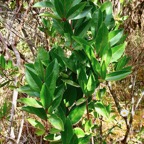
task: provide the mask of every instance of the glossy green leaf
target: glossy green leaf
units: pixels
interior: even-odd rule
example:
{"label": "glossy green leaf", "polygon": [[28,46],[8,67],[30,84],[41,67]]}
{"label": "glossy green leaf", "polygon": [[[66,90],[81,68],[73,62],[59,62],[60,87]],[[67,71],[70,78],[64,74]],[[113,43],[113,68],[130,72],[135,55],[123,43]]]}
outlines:
{"label": "glossy green leaf", "polygon": [[83,91],[83,93],[85,93],[86,95],[87,89],[87,78],[86,73],[83,68],[79,68],[77,71],[78,75],[78,81]]}
{"label": "glossy green leaf", "polygon": [[85,133],[81,128],[77,127],[75,128],[74,129],[74,133],[78,136],[76,137],[80,138],[85,136]]}
{"label": "glossy green leaf", "polygon": [[74,106],[74,108],[70,111],[69,115],[70,121],[71,119],[72,124],[76,124],[82,117],[86,109],[86,104],[84,103],[78,106]]}
{"label": "glossy green leaf", "polygon": [[102,79],[105,79],[106,75],[106,69],[105,60],[102,64],[101,69],[101,75]]}
{"label": "glossy green leaf", "polygon": [[129,58],[125,56],[121,58],[118,62],[116,66],[116,71],[120,70],[128,63],[129,59]]}
{"label": "glossy green leaf", "polygon": [[44,128],[43,124],[36,120],[31,118],[29,118],[28,121],[32,126],[36,128],[36,129],[35,133],[39,136],[42,136],[45,132],[45,126]]}
{"label": "glossy green leaf", "polygon": [[62,131],[61,133],[62,139],[63,144],[70,144],[70,142],[73,136],[73,127],[71,122],[69,118],[67,118],[65,122],[64,129],[63,133]]}
{"label": "glossy green leaf", "polygon": [[46,66],[48,66],[49,62],[49,53],[43,48],[39,48],[38,50],[38,54],[37,57],[42,63],[43,64]]}
{"label": "glossy green leaf", "polygon": [[77,83],[71,80],[66,79],[62,79],[62,81],[72,86],[76,87],[80,87]]}
{"label": "glossy green leaf", "polygon": [[56,83],[59,73],[59,65],[57,60],[55,58],[48,66],[46,70],[46,84],[51,94],[51,97],[53,95],[56,87]]}
{"label": "glossy green leaf", "polygon": [[37,108],[30,106],[24,106],[26,107],[22,107],[22,110],[26,111],[26,112],[34,114],[41,118],[41,119],[46,120],[47,120],[47,116],[45,110],[42,108]]}
{"label": "glossy green leaf", "polygon": [[48,8],[46,7],[50,8],[54,7],[53,6],[51,2],[47,1],[40,1],[42,2],[38,2],[33,5],[33,7],[41,7],[39,8],[43,7],[41,8],[45,7]]}
{"label": "glossy green leaf", "polygon": [[125,50],[126,44],[126,43],[122,44],[121,44],[112,48],[112,57],[111,62],[116,62],[123,54]]}
{"label": "glossy green leaf", "polygon": [[108,41],[108,30],[105,24],[103,22],[99,29],[96,37],[96,51],[99,55],[99,52],[101,56],[102,54],[101,53],[104,47],[107,45]]}
{"label": "glossy green leaf", "polygon": [[57,110],[57,108],[60,104],[62,100],[64,91],[64,86],[62,85],[57,88],[55,93],[56,93],[53,101],[52,102],[50,110],[51,108],[51,111],[54,111],[56,108]]}
{"label": "glossy green leaf", "polygon": [[58,20],[62,19],[58,16],[53,14],[52,14],[48,12],[44,12],[44,13],[39,14],[39,16],[43,16],[52,18]]}
{"label": "glossy green leaf", "polygon": [[90,7],[86,8],[84,8],[84,10],[75,17],[73,18],[70,19],[73,20],[80,19],[86,17],[90,12],[92,8]]}
{"label": "glossy green leaf", "polygon": [[103,116],[104,117],[108,118],[109,115],[106,108],[102,103],[98,102],[95,104],[95,109],[98,114]]}
{"label": "glossy green leaf", "polygon": [[92,72],[91,72],[88,79],[87,86],[87,95],[89,95],[93,94],[93,93],[95,90],[96,86],[95,82],[95,78]]}
{"label": "glossy green leaf", "polygon": [[112,4],[110,1],[107,1],[103,3],[100,8],[103,13],[105,10],[106,17],[105,15],[105,20],[104,20],[106,25],[110,27],[111,24],[115,24],[114,23],[112,12],[113,9]]}
{"label": "glossy green leaf", "polygon": [[40,93],[35,91],[28,85],[24,85],[26,86],[23,86],[16,90],[20,91],[19,92],[28,94],[29,96],[33,96],[37,97],[41,96],[38,94]]}
{"label": "glossy green leaf", "polygon": [[116,44],[118,42],[120,42],[118,41],[122,38],[123,32],[123,30],[122,29],[118,29],[118,30],[111,31],[108,36],[109,36],[110,45],[112,46]]}
{"label": "glossy green leaf", "polygon": [[88,144],[90,141],[91,136],[89,135],[87,135],[81,138],[79,138],[79,143],[77,144]]}
{"label": "glossy green leaf", "polygon": [[17,102],[20,102],[28,106],[31,106],[37,108],[42,108],[42,106],[38,101],[33,98],[21,98],[17,100],[19,101]]}
{"label": "glossy green leaf", "polygon": [[76,134],[74,134],[70,142],[70,144],[78,144],[78,136],[77,138]]}
{"label": "glossy green leaf", "polygon": [[80,14],[84,8],[86,4],[87,3],[84,2],[80,3],[72,7],[68,12],[66,18],[69,19],[69,20],[74,18]]}
{"label": "glossy green leaf", "polygon": [[101,73],[101,67],[99,62],[94,58],[92,58],[92,67],[95,73],[96,74],[100,75]]}
{"label": "glossy green leaf", "polygon": [[26,80],[31,88],[36,91],[39,92],[41,88],[42,84],[42,82],[38,76],[38,75],[28,68],[27,67],[26,65],[26,73],[25,71],[26,75],[25,73],[26,77]]}
{"label": "glossy green leaf", "polygon": [[48,117],[48,121],[50,122],[53,127],[59,130],[64,131],[64,126],[63,121],[60,119],[61,118],[56,115],[53,114]]}
{"label": "glossy green leaf", "polygon": [[52,101],[52,98],[53,96],[49,90],[46,84],[47,83],[44,83],[40,92],[40,96],[41,102],[44,108],[47,109],[48,109]]}
{"label": "glossy green leaf", "polygon": [[44,73],[44,68],[42,64],[42,63],[38,57],[35,61],[34,66],[34,67],[36,71],[36,72],[43,82],[45,76]]}
{"label": "glossy green leaf", "polygon": [[131,72],[131,71],[124,70],[126,71],[120,70],[122,71],[118,71],[110,73],[106,75],[106,80],[109,81],[115,81],[123,79],[128,76]]}
{"label": "glossy green leaf", "polygon": [[108,49],[102,54],[102,61],[105,61],[105,65],[107,68],[110,63],[112,56],[112,50],[111,49],[112,48]]}
{"label": "glossy green leaf", "polygon": [[82,23],[79,27],[75,29],[74,35],[82,37],[86,36],[87,32],[91,25],[92,20],[90,19]]}
{"label": "glossy green leaf", "polygon": [[54,4],[57,14],[62,18],[64,18],[65,17],[64,8],[62,4],[61,0],[54,0]]}

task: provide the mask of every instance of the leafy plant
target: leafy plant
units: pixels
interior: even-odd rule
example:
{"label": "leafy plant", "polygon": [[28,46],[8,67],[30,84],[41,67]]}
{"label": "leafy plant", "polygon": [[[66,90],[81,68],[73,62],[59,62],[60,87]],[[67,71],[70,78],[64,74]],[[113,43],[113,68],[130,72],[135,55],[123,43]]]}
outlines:
{"label": "leafy plant", "polygon": [[[53,0],[49,1],[42,1],[35,4],[34,7],[45,7],[50,10],[39,15],[49,18],[44,20],[43,23],[48,23],[52,20],[50,27],[54,28],[53,33],[57,33],[60,44],[56,42],[52,45],[52,48],[48,51],[40,47],[34,63],[30,63],[25,65],[26,70],[25,73],[27,84],[18,90],[32,97],[22,98],[18,100],[25,105],[21,109],[37,116],[43,121],[40,121],[30,118],[28,120],[32,126],[36,127],[36,134],[43,136],[44,140],[49,141],[52,143],[75,144],[86,144],[92,141],[99,141],[104,142],[105,138],[102,138],[102,132],[96,133],[94,132],[97,127],[101,128],[101,125],[93,123],[96,119],[111,119],[111,106],[104,103],[102,98],[105,94],[105,89],[100,89],[100,84],[109,81],[114,81],[123,79],[131,73],[131,67],[126,66],[128,59],[124,55],[126,44],[124,41],[125,39],[123,32],[116,27],[112,14],[112,6],[110,2],[106,2],[102,4],[96,5],[92,1],[78,0]],[[95,96],[95,91],[97,88],[97,96]],[[71,54],[67,54],[68,51]]]}

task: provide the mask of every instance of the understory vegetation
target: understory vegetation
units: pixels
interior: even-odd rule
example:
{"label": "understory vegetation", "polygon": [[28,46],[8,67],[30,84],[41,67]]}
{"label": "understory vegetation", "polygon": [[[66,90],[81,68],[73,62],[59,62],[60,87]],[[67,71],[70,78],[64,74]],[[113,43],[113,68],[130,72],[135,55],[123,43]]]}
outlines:
{"label": "understory vegetation", "polygon": [[43,0],[9,0],[5,1],[1,0],[0,3],[0,144],[97,144],[144,144],[144,102],[143,100],[144,94],[144,1],[138,0]]}

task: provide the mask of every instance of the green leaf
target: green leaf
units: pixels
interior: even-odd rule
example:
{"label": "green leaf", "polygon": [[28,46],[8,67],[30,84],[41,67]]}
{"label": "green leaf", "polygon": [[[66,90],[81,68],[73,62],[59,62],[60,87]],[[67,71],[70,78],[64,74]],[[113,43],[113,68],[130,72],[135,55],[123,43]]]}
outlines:
{"label": "green leaf", "polygon": [[69,118],[67,118],[65,122],[64,129],[64,130],[65,131],[61,132],[62,140],[63,144],[72,144],[70,142],[73,136],[73,127],[71,122]]}
{"label": "green leaf", "polygon": [[112,57],[111,62],[116,62],[123,54],[125,50],[126,45],[126,41],[124,44],[121,44],[112,48]]}
{"label": "green leaf", "polygon": [[35,69],[38,75],[41,79],[43,82],[44,78],[44,68],[42,64],[42,63],[38,57],[35,61],[34,66]]}
{"label": "green leaf", "polygon": [[108,30],[105,24],[103,22],[99,29],[96,37],[96,51],[99,55],[100,52],[100,57],[102,55],[101,52],[102,52],[104,47],[107,45],[108,41]]}
{"label": "green leaf", "polygon": [[72,124],[76,124],[82,117],[86,109],[86,104],[84,103],[82,104],[77,106],[73,106],[75,107],[70,111],[69,115],[70,121],[71,119]]}
{"label": "green leaf", "polygon": [[95,56],[93,48],[87,45],[82,46],[84,47],[85,54],[88,56],[89,60],[93,60],[91,59],[95,58]]}
{"label": "green leaf", "polygon": [[116,71],[120,70],[128,63],[129,59],[129,58],[125,56],[121,58],[118,62],[116,66]]}
{"label": "green leaf", "polygon": [[64,131],[64,126],[63,121],[59,118],[61,117],[56,116],[58,115],[53,114],[48,117],[48,121],[50,122],[53,127],[59,130]]}
{"label": "green leaf", "polygon": [[84,8],[84,10],[75,17],[73,18],[70,19],[73,20],[80,19],[86,17],[90,12],[92,8],[90,7],[86,8]]}
{"label": "green leaf", "polygon": [[36,73],[35,73],[27,67],[27,64],[26,66],[26,73],[25,71],[26,80],[31,88],[36,91],[39,92],[41,88],[42,84],[42,82]]}
{"label": "green leaf", "polygon": [[78,144],[78,136],[77,138],[76,134],[74,134],[70,142],[70,144]]}
{"label": "green leaf", "polygon": [[101,75],[102,79],[105,79],[106,75],[106,69],[105,60],[102,64],[101,69]]}
{"label": "green leaf", "polygon": [[77,71],[78,77],[78,81],[83,91],[83,93],[85,93],[86,95],[87,91],[87,78],[86,73],[84,69],[85,68],[79,68]]}
{"label": "green leaf", "polygon": [[42,104],[41,106],[40,103],[36,100],[33,98],[21,98],[17,100],[19,101],[17,102],[20,102],[28,106],[31,106],[37,108],[42,108]]}
{"label": "green leaf", "polygon": [[4,70],[5,68],[6,62],[4,56],[2,54],[0,57],[0,68],[1,66]]}
{"label": "green leaf", "polygon": [[49,90],[51,94],[52,97],[54,94],[55,89],[56,87],[56,83],[59,73],[59,65],[57,60],[55,58],[48,66],[46,70],[46,84],[49,89]]}
{"label": "green leaf", "polygon": [[62,79],[62,81],[72,86],[76,87],[80,87],[77,83],[71,80],[66,79]]}
{"label": "green leaf", "polygon": [[39,92],[34,91],[29,85],[24,85],[26,86],[23,86],[16,90],[20,91],[18,92],[29,94],[27,95],[31,96],[39,97]]}
{"label": "green leaf", "polygon": [[37,57],[40,61],[41,59],[42,64],[45,64],[43,65],[48,66],[49,62],[49,53],[43,48],[39,48],[38,50],[38,54]]}
{"label": "green leaf", "polygon": [[91,72],[88,79],[87,86],[87,96],[91,95],[91,93],[92,95],[95,90],[96,86],[95,82],[95,78],[92,72]]}
{"label": "green leaf", "polygon": [[62,85],[60,86],[56,89],[56,91],[55,98],[52,102],[50,109],[52,112],[56,109],[57,109],[57,108],[60,104],[62,100],[64,91],[64,86]]}
{"label": "green leaf", "polygon": [[74,35],[82,37],[86,36],[87,32],[91,25],[92,20],[90,19],[82,23],[81,24],[78,28],[75,29],[74,34]]}
{"label": "green leaf", "polygon": [[64,8],[62,4],[61,0],[54,0],[54,4],[57,14],[62,18],[64,18],[65,17]]}
{"label": "green leaf", "polygon": [[52,14],[48,12],[44,12],[44,13],[39,14],[39,16],[43,16],[52,18],[58,20],[62,19],[58,16],[53,14]]}
{"label": "green leaf", "polygon": [[47,8],[52,8],[53,6],[51,2],[47,1],[40,1],[42,2],[38,2],[33,5],[33,7],[41,7],[39,8],[47,7],[45,8],[49,7]]}
{"label": "green leaf", "polygon": [[122,70],[120,71],[118,71],[110,73],[106,75],[106,80],[109,81],[115,81],[123,79],[128,76],[131,72],[132,71],[124,70],[126,71]]}
{"label": "green leaf", "polygon": [[89,43],[84,39],[79,36],[72,36],[72,37],[78,44],[83,45],[89,45]]}
{"label": "green leaf", "polygon": [[116,44],[118,42],[120,42],[118,41],[122,38],[123,34],[123,30],[122,29],[118,29],[118,30],[111,31],[108,36],[109,37],[110,45],[112,46]]}
{"label": "green leaf", "polygon": [[100,75],[101,73],[101,67],[99,62],[94,58],[93,57],[91,61],[92,61],[91,65],[92,63],[92,67],[96,75]]}
{"label": "green leaf", "polygon": [[32,126],[36,128],[36,132],[35,132],[38,136],[42,136],[45,132],[45,126],[44,128],[43,124],[36,120],[35,119],[29,118],[28,121]]}
{"label": "green leaf", "polygon": [[79,138],[79,143],[77,144],[88,144],[90,141],[91,136],[89,135],[84,136],[86,137]]}
{"label": "green leaf", "polygon": [[75,127],[77,128],[74,128],[74,132],[77,136],[79,138],[86,136],[85,135],[84,131],[80,128],[79,127]]}
{"label": "green leaf", "polygon": [[108,118],[109,115],[106,108],[102,103],[98,102],[95,104],[95,108],[96,112],[104,117]]}
{"label": "green leaf", "polygon": [[85,132],[86,132],[90,133],[91,131],[92,125],[93,127],[92,120],[87,120],[85,123],[84,128]]}
{"label": "green leaf", "polygon": [[40,96],[41,102],[45,109],[48,109],[52,101],[52,98],[53,96],[49,90],[46,84],[47,83],[44,83],[40,92]]}
{"label": "green leaf", "polygon": [[26,107],[22,107],[22,110],[26,111],[26,112],[34,114],[41,118],[41,119],[46,120],[47,120],[47,116],[45,110],[42,108],[37,108],[30,106],[24,106]]}
{"label": "green leaf", "polygon": [[84,8],[86,4],[85,2],[82,2],[78,4],[71,8],[68,12],[66,16],[66,18],[70,20],[74,18],[80,14]]}
{"label": "green leaf", "polygon": [[[103,13],[105,10],[106,15],[105,18],[105,22],[107,26],[110,26],[111,22],[113,17],[112,12],[113,9],[112,4],[110,1],[107,1],[103,3],[100,8]],[[114,23],[114,20],[113,21]]]}
{"label": "green leaf", "polygon": [[[107,68],[110,63],[112,56],[112,52],[111,48],[109,49],[108,49],[105,51],[104,52],[102,55],[102,61],[104,62],[105,60],[105,64]],[[106,47],[105,46],[105,48],[106,48]]]}

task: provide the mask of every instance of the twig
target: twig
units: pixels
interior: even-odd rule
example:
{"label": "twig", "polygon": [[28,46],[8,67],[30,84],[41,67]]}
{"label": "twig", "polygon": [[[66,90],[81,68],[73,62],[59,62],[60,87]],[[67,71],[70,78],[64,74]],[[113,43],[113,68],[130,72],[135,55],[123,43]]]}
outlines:
{"label": "twig", "polygon": [[22,118],[19,131],[18,137],[16,142],[18,143],[16,144],[20,144],[19,143],[21,136],[23,128],[24,122],[24,115],[23,113]]}

